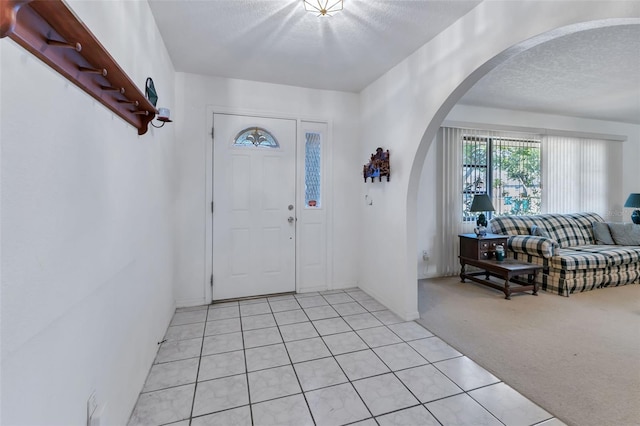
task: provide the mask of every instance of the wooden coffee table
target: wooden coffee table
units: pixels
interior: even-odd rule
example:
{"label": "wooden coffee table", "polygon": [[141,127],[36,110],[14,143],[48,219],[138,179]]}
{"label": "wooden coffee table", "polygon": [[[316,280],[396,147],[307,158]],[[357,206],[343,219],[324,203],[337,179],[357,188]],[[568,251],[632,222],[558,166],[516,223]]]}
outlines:
{"label": "wooden coffee table", "polygon": [[[510,259],[506,259],[502,261],[490,260],[480,260],[459,256],[461,267],[460,278],[463,283],[467,279],[503,291],[506,299],[511,299],[511,294],[514,292],[534,291],[532,294],[537,296],[538,285],[536,280],[538,272],[542,269],[542,266],[520,261]],[[484,270],[480,272],[466,273],[465,270],[466,265],[471,265]],[[504,284],[501,285],[490,280],[491,276],[504,279]],[[517,276],[527,275],[527,280],[518,279]],[[511,287],[510,283],[519,284],[515,287]],[[477,278],[484,275],[486,278]]]}

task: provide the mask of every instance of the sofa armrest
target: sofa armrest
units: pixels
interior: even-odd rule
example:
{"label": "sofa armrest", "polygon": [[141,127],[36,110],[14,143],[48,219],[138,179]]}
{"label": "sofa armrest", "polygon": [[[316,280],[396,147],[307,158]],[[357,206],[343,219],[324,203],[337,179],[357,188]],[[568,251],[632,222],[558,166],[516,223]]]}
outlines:
{"label": "sofa armrest", "polygon": [[516,235],[510,237],[508,241],[508,249],[509,249],[515,252],[545,258],[551,258],[554,254],[555,249],[559,248],[558,243],[554,240],[549,238],[536,236],[524,235]]}

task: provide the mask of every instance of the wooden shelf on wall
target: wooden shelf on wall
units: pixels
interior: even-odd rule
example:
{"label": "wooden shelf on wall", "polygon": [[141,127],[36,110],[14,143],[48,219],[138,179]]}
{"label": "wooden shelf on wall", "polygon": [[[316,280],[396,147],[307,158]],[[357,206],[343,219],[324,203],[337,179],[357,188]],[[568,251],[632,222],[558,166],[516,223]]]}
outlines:
{"label": "wooden shelf on wall", "polygon": [[154,107],[90,31],[76,16],[62,0],[1,0],[0,5],[0,38],[9,37],[137,129],[139,135],[147,133],[148,125],[157,113]]}

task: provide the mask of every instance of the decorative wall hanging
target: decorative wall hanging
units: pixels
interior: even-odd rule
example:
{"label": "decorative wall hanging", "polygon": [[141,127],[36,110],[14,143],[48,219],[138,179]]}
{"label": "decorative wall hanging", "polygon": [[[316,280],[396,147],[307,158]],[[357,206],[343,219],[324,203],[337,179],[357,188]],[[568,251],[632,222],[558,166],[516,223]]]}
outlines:
{"label": "decorative wall hanging", "polygon": [[157,92],[152,78],[148,77],[146,80],[145,85],[145,96],[154,107],[156,107],[158,98]]}
{"label": "decorative wall hanging", "polygon": [[370,176],[372,183],[377,176],[381,182],[383,176],[386,176],[386,180],[390,182],[390,155],[389,150],[384,151],[382,148],[378,147],[376,153],[372,154],[369,163],[364,165],[363,172],[364,181],[366,182]]}

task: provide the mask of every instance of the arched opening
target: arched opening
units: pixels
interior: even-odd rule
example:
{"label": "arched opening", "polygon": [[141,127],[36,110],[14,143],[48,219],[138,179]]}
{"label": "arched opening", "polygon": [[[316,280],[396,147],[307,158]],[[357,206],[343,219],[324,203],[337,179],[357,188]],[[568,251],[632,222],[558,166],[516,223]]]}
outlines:
{"label": "arched opening", "polygon": [[[490,370],[505,382],[560,418],[581,424],[609,422],[624,424],[635,412],[630,405],[617,407],[609,412],[607,404],[594,395],[604,386],[623,389],[625,381],[613,368],[600,371],[603,383],[594,377],[579,398],[569,403],[566,398],[567,389],[580,388],[582,377],[567,371],[589,371],[589,367],[577,365],[585,359],[578,359],[581,344],[588,348],[595,346],[592,342],[604,340],[597,333],[598,328],[581,324],[575,333],[569,332],[564,324],[557,328],[563,330],[556,334],[555,326],[564,323],[571,323],[575,317],[560,307],[564,299],[553,295],[543,298],[519,299],[520,306],[484,304],[487,300],[497,297],[496,301],[503,301],[498,293],[494,294],[483,289],[467,298],[469,284],[459,284],[456,276],[447,282],[443,281],[431,286],[432,293],[422,292],[423,302],[429,297],[431,311],[422,311],[423,323],[429,330],[467,356]],[[524,51],[554,39],[584,31],[610,27],[640,24],[638,18],[589,22],[562,28],[541,35],[507,50],[481,66],[451,93],[428,125],[413,164],[419,173],[411,175],[407,203],[407,231],[414,235],[423,217],[418,215],[417,201],[420,189],[420,174],[439,128],[460,99],[473,85],[497,66]],[[508,319],[507,310],[516,308],[518,317],[527,317],[522,307],[529,301],[535,302],[535,322],[529,330],[535,330],[538,340],[528,333],[520,333],[521,340],[512,338],[506,328],[524,330],[529,324],[521,327]],[[473,321],[488,312],[493,312],[490,322],[504,324],[504,328],[492,335],[484,334],[490,327],[481,321]],[[561,312],[560,320],[544,322],[544,310]],[[541,344],[532,343],[526,352],[534,354],[529,363],[516,351],[534,341]],[[517,376],[514,371],[522,366],[523,360],[535,374]],[[508,355],[493,364],[487,360],[499,353]],[[593,316],[594,324],[606,324],[608,319]],[[607,352],[607,356],[618,356],[625,351],[613,349]],[[639,97],[640,84],[630,88]],[[408,253],[420,252],[422,246],[416,245]],[[636,124],[634,144],[640,143]],[[553,343],[549,335],[564,336]],[[460,293],[455,295],[450,291],[454,284]],[[452,327],[444,332],[453,321],[461,327]],[[623,341],[628,334],[623,331],[619,335]],[[603,312],[608,310],[602,303],[598,308]],[[611,347],[621,348],[625,345],[612,343]],[[558,354],[557,359],[549,355],[549,351]],[[578,307],[581,300],[576,300],[573,305]],[[449,299],[456,299],[457,303],[449,303]],[[474,310],[481,314],[467,314]],[[616,394],[612,399],[621,398]],[[435,287],[448,289],[441,291]]]}
{"label": "arched opening", "polygon": [[[593,21],[571,25],[549,31],[515,45],[492,58],[479,67],[472,73],[450,94],[429,123],[425,131],[413,163],[409,185],[407,203],[407,229],[410,241],[412,235],[418,234],[418,193],[420,189],[421,174],[427,154],[440,127],[449,113],[463,96],[481,79],[497,67],[520,54],[536,47],[542,46],[551,41],[563,38],[563,37],[589,31],[640,24],[640,19],[628,18],[630,19],[612,19]],[[442,241],[435,241],[430,244],[417,240],[415,245],[411,247],[408,253],[418,253],[416,257],[418,278],[422,278],[431,272],[433,277],[435,270],[434,251],[430,249]],[[425,262],[422,257],[423,249],[428,249],[429,261]],[[434,220],[430,215],[428,220]],[[435,198],[434,194],[428,198]],[[438,201],[434,200],[435,205]]]}

